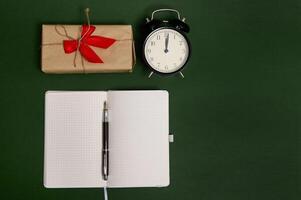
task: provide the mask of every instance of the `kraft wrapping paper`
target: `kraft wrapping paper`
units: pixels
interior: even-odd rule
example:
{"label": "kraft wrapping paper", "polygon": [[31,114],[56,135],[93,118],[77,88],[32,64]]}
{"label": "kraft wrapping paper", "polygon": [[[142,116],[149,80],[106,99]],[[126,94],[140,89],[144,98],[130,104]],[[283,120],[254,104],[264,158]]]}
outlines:
{"label": "kraft wrapping paper", "polygon": [[97,35],[112,38],[117,40],[113,45],[106,49],[90,46],[97,55],[102,59],[104,63],[92,63],[85,60],[78,50],[75,58],[75,52],[68,54],[64,53],[63,41],[68,39],[65,34],[66,33],[71,37],[77,39],[80,37],[81,31],[81,25],[42,25],[42,51],[41,59],[42,71],[46,73],[55,73],[59,74],[70,73],[102,73],[125,72],[131,72],[136,61],[132,29],[131,25],[94,25],[96,28],[92,35]]}

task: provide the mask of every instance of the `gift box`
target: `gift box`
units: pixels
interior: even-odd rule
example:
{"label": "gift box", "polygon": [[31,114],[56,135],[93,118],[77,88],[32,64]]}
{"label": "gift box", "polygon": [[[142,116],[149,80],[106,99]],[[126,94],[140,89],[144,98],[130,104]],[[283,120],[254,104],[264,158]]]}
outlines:
{"label": "gift box", "polygon": [[120,72],[131,72],[135,63],[135,50],[133,40],[133,36],[132,27],[129,25],[42,25],[42,46],[41,59],[42,71],[46,73],[97,73]]}

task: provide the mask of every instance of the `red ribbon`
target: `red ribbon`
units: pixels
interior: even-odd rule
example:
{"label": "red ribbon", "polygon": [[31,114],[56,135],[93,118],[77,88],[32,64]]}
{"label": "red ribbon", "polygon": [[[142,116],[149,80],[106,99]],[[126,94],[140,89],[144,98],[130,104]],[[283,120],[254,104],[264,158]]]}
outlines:
{"label": "red ribbon", "polygon": [[99,36],[93,35],[92,37],[91,34],[96,30],[95,26],[90,25],[90,27],[87,25],[83,25],[82,28],[81,39],[79,40],[64,40],[63,43],[64,50],[67,54],[75,52],[78,49],[81,54],[88,62],[97,63],[103,63],[102,59],[88,46],[90,45],[95,47],[107,49],[109,47],[116,41],[115,39]]}

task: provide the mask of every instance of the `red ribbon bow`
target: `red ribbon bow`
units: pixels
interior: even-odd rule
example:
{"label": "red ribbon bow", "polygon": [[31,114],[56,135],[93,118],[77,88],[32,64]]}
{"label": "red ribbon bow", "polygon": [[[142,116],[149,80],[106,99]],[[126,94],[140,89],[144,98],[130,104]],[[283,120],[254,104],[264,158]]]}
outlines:
{"label": "red ribbon bow", "polygon": [[97,63],[103,63],[102,59],[88,46],[90,45],[96,47],[107,49],[109,47],[116,41],[115,39],[99,36],[93,35],[92,37],[91,34],[96,30],[95,26],[82,25],[82,29],[81,38],[80,40],[64,40],[63,42],[64,52],[68,54],[74,52],[78,49],[81,54],[88,62]]}

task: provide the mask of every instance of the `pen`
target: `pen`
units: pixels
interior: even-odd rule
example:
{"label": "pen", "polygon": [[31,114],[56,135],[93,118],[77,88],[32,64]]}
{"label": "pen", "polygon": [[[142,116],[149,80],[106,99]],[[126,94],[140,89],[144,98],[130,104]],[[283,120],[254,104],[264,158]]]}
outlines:
{"label": "pen", "polygon": [[102,169],[103,179],[106,180],[108,179],[109,171],[109,127],[108,112],[108,108],[106,100],[104,103],[103,116],[103,138],[102,145],[103,143],[102,150],[102,156],[103,154],[102,161]]}

